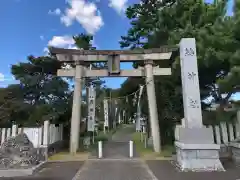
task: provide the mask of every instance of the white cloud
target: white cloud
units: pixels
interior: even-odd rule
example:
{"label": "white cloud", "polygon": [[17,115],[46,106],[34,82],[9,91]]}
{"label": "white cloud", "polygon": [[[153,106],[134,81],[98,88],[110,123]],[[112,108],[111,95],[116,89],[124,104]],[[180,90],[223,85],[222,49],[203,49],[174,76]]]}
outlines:
{"label": "white cloud", "polygon": [[55,15],[60,15],[61,14],[61,10],[58,8],[52,11],[50,10],[49,9],[48,14]]}
{"label": "white cloud", "polygon": [[109,7],[110,7],[116,10],[119,14],[125,11],[126,9],[126,7],[128,0],[109,0]]}
{"label": "white cloud", "polygon": [[4,81],[5,77],[1,72],[0,75],[0,81]]}
{"label": "white cloud", "polygon": [[90,34],[95,34],[104,24],[102,17],[95,4],[91,2],[87,2],[84,0],[67,0],[67,4],[68,3],[70,7],[66,9],[65,14],[61,16],[61,22],[65,24],[67,26],[71,26],[72,24],[75,20],[82,25],[83,28]]}
{"label": "white cloud", "polygon": [[62,48],[75,48],[75,42],[71,36],[54,36],[48,43],[49,46],[52,46]]}
{"label": "white cloud", "polygon": [[[64,35],[66,36],[53,36],[51,40],[50,39],[47,45],[50,46],[61,48],[72,49],[78,49],[73,38],[71,37],[73,36]],[[49,51],[47,47],[46,46],[43,50],[43,51],[46,56],[49,52]],[[94,39],[92,41],[91,39],[91,44],[98,49],[98,47]]]}
{"label": "white cloud", "polygon": [[13,76],[9,77],[7,77],[2,73],[0,73],[0,82],[10,81],[14,81],[15,79]]}
{"label": "white cloud", "polygon": [[[69,36],[65,35],[66,36],[53,36],[53,38],[48,42],[48,46],[50,46],[62,48],[73,49],[77,49],[76,45],[75,47],[75,42],[72,37],[73,36]],[[44,54],[46,54],[47,55],[49,51],[47,47],[46,46],[43,50]]]}
{"label": "white cloud", "polygon": [[49,50],[46,46],[43,50],[45,56],[47,56],[49,52]]}
{"label": "white cloud", "polygon": [[45,39],[43,35],[41,35],[40,38],[42,40],[44,40]]}

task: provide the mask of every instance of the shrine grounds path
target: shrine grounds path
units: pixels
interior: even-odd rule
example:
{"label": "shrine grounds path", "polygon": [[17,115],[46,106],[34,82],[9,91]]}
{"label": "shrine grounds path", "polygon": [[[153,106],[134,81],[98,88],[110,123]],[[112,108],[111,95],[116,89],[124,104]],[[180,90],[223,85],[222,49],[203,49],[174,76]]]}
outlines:
{"label": "shrine grounds path", "polygon": [[128,158],[128,154],[129,150],[128,142],[132,139],[132,134],[134,133],[135,129],[133,125],[126,125],[115,133],[110,141],[106,143],[103,147],[103,154],[104,158],[100,160],[96,159],[92,159],[86,162],[78,172],[75,177],[75,180],[194,180],[201,180],[205,179],[214,180],[235,180],[240,179],[240,168],[235,167],[231,162],[224,163],[226,171],[227,172],[181,172],[169,161],[164,160],[160,161],[154,160],[148,161],[144,161],[139,158],[137,152],[134,153],[134,157],[132,160]]}
{"label": "shrine grounds path", "polygon": [[90,180],[206,180],[240,180],[240,167],[234,166],[231,162],[227,161],[223,161],[223,164],[227,172],[180,172],[170,161],[164,160],[160,161],[158,160],[144,161],[139,158],[136,152],[135,154],[135,158],[131,159],[128,158],[129,146],[127,145],[132,136],[134,129],[133,127],[128,125],[118,130],[114,135],[111,140],[104,145],[105,150],[103,150],[104,159],[99,159],[92,157],[86,161],[68,162],[51,162],[47,163],[45,167],[39,172],[32,176],[27,177],[11,178],[0,178],[0,179],[33,180],[41,179],[42,180]]}

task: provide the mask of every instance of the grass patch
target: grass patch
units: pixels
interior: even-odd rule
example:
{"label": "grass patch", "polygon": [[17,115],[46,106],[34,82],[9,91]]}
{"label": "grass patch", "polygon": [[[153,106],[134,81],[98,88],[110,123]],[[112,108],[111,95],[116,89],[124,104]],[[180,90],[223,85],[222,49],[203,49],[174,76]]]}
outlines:
{"label": "grass patch", "polygon": [[75,154],[76,155],[72,155],[68,152],[60,152],[58,153],[53,155],[48,158],[48,160],[52,161],[56,161],[63,160],[70,161],[85,160],[88,158],[88,154],[87,152],[83,152]]}
{"label": "grass patch", "polygon": [[[162,147],[162,149],[161,153],[159,153],[153,152],[153,149],[148,147],[146,149],[145,146],[144,142],[141,142],[141,133],[137,132],[136,131],[133,135],[133,140],[136,147],[136,151],[138,152],[141,157],[172,157],[172,155],[175,151],[175,150],[174,146],[166,146]],[[143,138],[144,140],[144,136],[143,134]]]}

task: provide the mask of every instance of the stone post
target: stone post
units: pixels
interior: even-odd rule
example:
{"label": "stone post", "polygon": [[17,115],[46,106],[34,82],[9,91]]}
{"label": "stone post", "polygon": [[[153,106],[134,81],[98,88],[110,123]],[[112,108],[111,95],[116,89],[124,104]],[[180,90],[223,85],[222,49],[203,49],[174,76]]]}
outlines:
{"label": "stone post", "polygon": [[15,137],[17,134],[17,125],[15,123],[12,127],[12,137]]}
{"label": "stone post", "polygon": [[121,111],[119,111],[118,114],[118,123],[120,126],[121,122]]}
{"label": "stone post", "polygon": [[50,124],[48,120],[46,120],[44,121],[43,130],[43,145],[44,157],[46,161],[48,158],[48,147],[50,139],[50,132],[49,134],[50,130]]}
{"label": "stone post", "polygon": [[2,128],[1,131],[2,129],[1,136],[1,144],[5,141],[6,137],[6,128]]}
{"label": "stone post", "polygon": [[160,152],[161,148],[160,139],[160,130],[158,120],[158,116],[156,99],[155,90],[154,80],[153,71],[153,61],[147,60],[149,61],[145,61],[145,71],[147,92],[148,100],[149,114],[150,120],[150,124],[153,140],[153,147],[155,152]]}
{"label": "stone post", "polygon": [[7,128],[7,139],[11,137],[11,128]]}
{"label": "stone post", "polygon": [[82,92],[82,76],[83,66],[79,64],[77,64],[75,70],[75,83],[73,97],[72,115],[71,119],[71,123],[70,142],[70,152],[71,154],[75,154],[77,151],[79,147],[80,126],[81,110]]}
{"label": "stone post", "polygon": [[180,55],[181,67],[182,89],[184,109],[184,119],[182,119],[182,126],[177,126],[175,131],[176,135],[176,140],[175,142],[177,154],[177,162],[180,168],[185,171],[189,170],[206,171],[210,170],[214,171],[218,170],[223,171],[224,169],[219,159],[219,155],[220,145],[214,144],[214,140],[212,130],[203,126],[202,121],[202,115],[200,93],[199,86],[198,71],[197,62],[196,47],[196,43],[194,38],[183,38],[180,43]]}
{"label": "stone post", "polygon": [[18,128],[18,134],[21,134],[23,129],[24,128]]}
{"label": "stone post", "polygon": [[237,122],[240,122],[240,110],[238,110],[237,113]]}
{"label": "stone post", "polygon": [[64,127],[63,124],[60,124],[60,140],[63,141],[63,131]]}
{"label": "stone post", "polygon": [[43,146],[46,147],[48,146],[49,142],[49,122],[47,119],[45,122],[44,120],[43,134]]}

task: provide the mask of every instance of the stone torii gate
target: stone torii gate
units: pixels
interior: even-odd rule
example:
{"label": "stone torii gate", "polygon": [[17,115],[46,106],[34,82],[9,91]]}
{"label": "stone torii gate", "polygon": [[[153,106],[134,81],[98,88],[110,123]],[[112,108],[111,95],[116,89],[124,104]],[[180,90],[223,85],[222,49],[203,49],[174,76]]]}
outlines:
{"label": "stone torii gate", "polygon": [[[158,117],[155,93],[154,76],[159,75],[171,75],[171,68],[161,68],[157,66],[153,66],[154,61],[162,61],[170,59],[173,51],[178,49],[175,47],[165,47],[167,46],[154,49],[142,50],[77,50],[73,49],[51,48],[50,49],[51,54],[56,55],[57,59],[62,62],[75,63],[75,68],[67,70],[61,69],[58,70],[57,75],[63,77],[75,77],[75,83],[73,99],[72,115],[71,122],[70,149],[70,153],[76,153],[79,146],[79,133],[80,125],[82,93],[82,79],[86,77],[138,77],[145,76],[146,78],[149,112],[151,131],[153,138],[153,146],[155,152],[160,152],[160,139]],[[139,67],[138,69],[128,70],[120,70],[120,62],[133,62],[136,61],[144,61],[144,67]],[[93,63],[96,62],[108,62],[108,69],[96,70],[86,68],[86,63]]]}
{"label": "stone torii gate", "polygon": [[[152,62],[159,60],[159,61],[168,60],[172,57],[172,52],[179,48],[173,47],[161,47],[163,48],[145,50],[123,51],[96,51],[73,50],[53,48],[49,51],[53,54],[56,54],[58,60],[64,62],[74,62],[76,65],[75,69],[66,70],[58,69],[58,76],[75,77],[75,83],[73,104],[71,126],[71,132],[70,149],[71,153],[75,153],[78,147],[79,136],[80,118],[81,113],[80,109],[81,103],[81,79],[87,77],[113,77],[146,76],[147,91],[148,99],[150,122],[153,139],[154,151],[159,153],[160,149],[160,139],[156,101],[155,94],[154,75],[171,75],[171,68],[166,68],[154,67]],[[179,46],[181,69],[182,88],[184,111],[184,117],[181,126],[177,126],[175,132],[175,143],[177,154],[177,163],[182,170],[198,170],[202,171],[206,170],[221,171],[225,171],[219,159],[219,155],[220,145],[214,144],[213,131],[209,128],[204,128],[202,121],[202,116],[198,71],[196,49],[196,43],[194,38],[182,38]],[[132,70],[120,70],[120,62],[131,62],[133,61],[144,61],[144,68],[140,68]],[[90,70],[83,66],[85,62],[105,62],[108,61],[108,70]]]}

